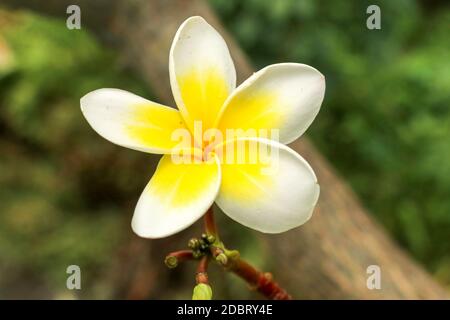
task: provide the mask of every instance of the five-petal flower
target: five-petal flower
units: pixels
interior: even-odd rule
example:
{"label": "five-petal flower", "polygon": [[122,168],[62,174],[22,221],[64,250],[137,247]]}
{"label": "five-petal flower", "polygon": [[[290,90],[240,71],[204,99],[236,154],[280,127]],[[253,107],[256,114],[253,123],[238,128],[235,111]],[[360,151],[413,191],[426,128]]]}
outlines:
{"label": "five-petal flower", "polygon": [[[118,145],[145,152],[163,154],[156,171],[138,201],[132,221],[132,228],[140,237],[157,238],[171,235],[193,224],[215,202],[228,216],[246,226],[267,233],[279,233],[301,225],[309,219],[319,196],[319,186],[313,170],[303,158],[284,144],[292,142],[304,133],[317,115],[324,96],[325,82],[323,75],[311,66],[294,63],[286,63],[271,65],[257,72],[236,88],[236,72],[227,46],[220,34],[201,17],[191,17],[184,22],[177,31],[170,52],[169,62],[170,82],[178,110],[153,102],[119,89],[100,89],[89,93],[81,99],[82,112],[91,126],[103,137]],[[241,135],[213,146],[210,158],[192,162],[178,163],[173,161],[173,156],[177,151],[178,140],[173,139],[173,131],[183,130],[194,134],[196,122],[201,122],[203,130],[215,128],[222,133],[229,129],[236,129]],[[223,161],[223,157],[219,157],[218,145],[231,151],[236,141],[242,142],[245,150],[250,153],[250,143],[262,148],[270,148],[278,157],[263,161],[250,162],[246,156],[243,161]],[[261,137],[260,130],[278,130],[279,142]],[[204,141],[196,141],[196,148],[205,149]],[[269,168],[277,170],[263,170]]]}

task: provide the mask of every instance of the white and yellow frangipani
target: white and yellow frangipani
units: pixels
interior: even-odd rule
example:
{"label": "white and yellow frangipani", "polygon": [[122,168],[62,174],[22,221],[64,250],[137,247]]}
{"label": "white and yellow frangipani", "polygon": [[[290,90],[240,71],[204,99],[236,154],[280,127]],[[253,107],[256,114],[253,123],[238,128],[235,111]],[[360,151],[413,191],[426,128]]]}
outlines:
{"label": "white and yellow frangipani", "polygon": [[[118,145],[145,152],[163,154],[156,171],[138,201],[132,221],[132,228],[140,237],[157,238],[168,236],[188,227],[201,217],[214,202],[231,218],[248,227],[267,233],[283,232],[305,223],[310,217],[318,198],[320,189],[314,171],[303,158],[284,144],[292,142],[304,133],[318,113],[325,93],[325,80],[322,74],[310,66],[294,63],[284,63],[271,65],[257,72],[236,88],[236,73],[227,45],[219,33],[202,18],[195,16],[187,19],[179,28],[172,43],[169,60],[170,83],[178,110],[153,102],[119,89],[100,89],[89,93],[81,99],[81,109],[88,122],[101,136]],[[181,129],[193,133],[196,122],[201,122],[203,130],[215,128],[222,133],[230,129],[238,129],[241,134],[214,146],[208,157],[189,163],[176,163],[172,159],[179,141],[173,139],[172,133]],[[267,148],[276,156],[264,160],[250,161],[245,156],[243,161],[226,161],[220,156],[224,149],[233,150],[235,142],[242,143],[246,151],[251,152],[250,145]],[[269,140],[256,134],[260,129],[269,130],[276,129],[279,133],[279,141]],[[195,148],[205,149],[205,141],[197,141]]]}

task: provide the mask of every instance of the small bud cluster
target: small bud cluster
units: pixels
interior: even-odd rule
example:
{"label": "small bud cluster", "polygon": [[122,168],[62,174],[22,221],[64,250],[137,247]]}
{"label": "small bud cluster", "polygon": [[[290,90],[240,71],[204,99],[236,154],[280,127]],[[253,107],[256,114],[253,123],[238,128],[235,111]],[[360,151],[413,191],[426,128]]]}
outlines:
{"label": "small bud cluster", "polygon": [[193,254],[193,257],[196,259],[201,257],[208,253],[210,247],[216,240],[215,236],[214,236],[210,234],[203,233],[200,238],[194,238],[190,239],[188,243],[188,247],[192,250]]}

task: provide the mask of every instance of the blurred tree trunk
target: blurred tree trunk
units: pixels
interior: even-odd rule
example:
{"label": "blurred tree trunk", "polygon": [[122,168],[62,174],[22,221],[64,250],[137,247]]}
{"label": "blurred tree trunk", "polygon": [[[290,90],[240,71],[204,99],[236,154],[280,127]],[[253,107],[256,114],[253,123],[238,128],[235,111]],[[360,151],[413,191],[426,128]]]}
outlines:
{"label": "blurred tree trunk", "polygon": [[[290,146],[307,159],[317,174],[321,189],[319,203],[311,221],[304,226],[280,235],[272,236],[259,235],[259,240],[270,251],[272,262],[272,271],[280,284],[286,287],[295,298],[373,299],[435,299],[447,297],[447,292],[443,289],[396,245],[362,207],[351,190],[333,170],[330,165],[311,144],[304,136]],[[122,57],[151,87],[158,99],[168,105],[175,106],[170,90],[168,72],[168,55],[171,42],[177,28],[184,19],[193,15],[201,15],[221,32],[229,45],[238,74],[239,83],[252,73],[253,69],[238,46],[224,30],[217,18],[205,2],[193,0],[96,0],[46,0],[2,0],[2,4],[15,8],[29,9],[66,19],[67,5],[78,4],[81,8],[82,27],[88,27],[105,43],[117,49]],[[193,274],[186,276],[165,271],[159,260],[156,264],[152,259],[161,259],[161,252],[153,248],[176,248],[187,240],[187,231],[165,240],[151,241],[133,238],[124,250],[120,272],[116,270],[118,296],[130,298],[167,297],[158,293],[172,282],[171,277],[176,277],[176,284],[192,284]],[[369,265],[378,265],[381,269],[382,290],[369,290],[366,285],[367,276],[366,270]],[[322,112],[326,112],[326,103]]]}

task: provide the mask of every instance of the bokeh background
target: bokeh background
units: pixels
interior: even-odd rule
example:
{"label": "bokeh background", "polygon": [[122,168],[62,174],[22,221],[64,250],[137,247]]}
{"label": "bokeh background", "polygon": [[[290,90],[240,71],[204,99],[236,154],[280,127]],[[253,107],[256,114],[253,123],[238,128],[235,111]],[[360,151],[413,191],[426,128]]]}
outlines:
{"label": "bokeh background", "polygon": [[[307,135],[351,186],[368,209],[393,237],[443,285],[450,289],[450,45],[449,37],[450,9],[445,1],[381,1],[382,30],[369,31],[365,26],[367,1],[259,0],[211,0],[210,4],[257,68],[276,62],[292,61],[306,63],[319,69],[327,78],[327,90],[322,109]],[[9,12],[0,5],[0,298],[22,297],[67,298],[65,267],[74,263],[82,266],[83,276],[91,284],[78,293],[84,298],[103,298],[112,296],[116,288],[113,280],[124,243],[133,236],[129,224],[133,208],[151,173],[155,158],[114,146],[96,135],[83,118],[79,108],[79,98],[91,90],[102,87],[118,87],[151,98],[153,93],[111,50],[101,46],[87,30],[71,31],[65,28],[64,19],[47,18],[28,12]],[[251,254],[252,247],[242,249]]]}

